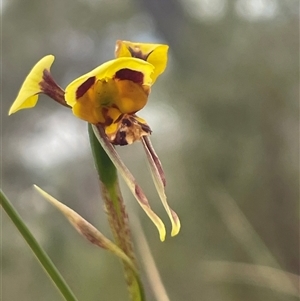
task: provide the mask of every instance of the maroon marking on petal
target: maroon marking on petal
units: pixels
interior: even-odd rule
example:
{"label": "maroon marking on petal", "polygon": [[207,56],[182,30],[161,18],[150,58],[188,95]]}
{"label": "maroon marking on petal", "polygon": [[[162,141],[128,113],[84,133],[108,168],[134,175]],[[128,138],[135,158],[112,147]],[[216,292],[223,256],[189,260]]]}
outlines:
{"label": "maroon marking on petal", "polygon": [[149,56],[153,51],[153,50],[147,54],[143,54],[141,50],[135,50],[130,47],[128,49],[132,57],[141,59],[145,61],[147,61],[147,60]]}
{"label": "maroon marking on petal", "polygon": [[166,186],[166,180],[163,168],[159,158],[154,149],[152,145],[149,137],[143,137],[144,147],[148,150],[150,155],[152,158],[153,162],[155,165],[157,169],[162,182],[164,187]]}
{"label": "maroon marking on petal", "polygon": [[123,80],[129,80],[134,82],[135,83],[139,84],[143,84],[143,82],[144,76],[142,72],[136,71],[126,68],[125,68],[116,72],[115,77],[116,79]]}
{"label": "maroon marking on petal", "polygon": [[109,116],[108,115],[108,108],[104,107],[102,109],[102,113],[105,120],[103,124],[107,126],[111,125],[113,123],[113,119]]}
{"label": "maroon marking on petal", "polygon": [[122,120],[122,124],[126,126],[126,127],[130,127],[132,124],[132,123],[129,119],[125,118]]}
{"label": "maroon marking on petal", "polygon": [[54,100],[62,105],[70,108],[70,107],[66,102],[64,97],[65,93],[65,91],[56,83],[48,69],[44,69],[43,71],[43,75],[42,79],[39,83],[42,93],[46,94],[47,95]]}
{"label": "maroon marking on petal", "polygon": [[88,78],[86,81],[79,86],[76,92],[76,99],[77,99],[83,96],[88,90],[95,82],[96,78],[95,76]]}
{"label": "maroon marking on petal", "polygon": [[116,138],[114,140],[114,144],[122,146],[127,145],[128,145],[128,143],[126,139],[126,132],[120,131],[118,131],[116,135]]}
{"label": "maroon marking on petal", "polygon": [[139,199],[142,204],[147,206],[148,208],[149,206],[149,204],[143,192],[140,187],[136,184],[135,185],[135,192]]}
{"label": "maroon marking on petal", "polygon": [[124,115],[125,114],[121,114],[114,122],[115,123],[119,123],[123,117]]}
{"label": "maroon marking on petal", "polygon": [[137,124],[141,127],[141,129],[147,133],[150,133],[151,135],[152,131],[149,125],[147,124],[142,123],[137,120],[133,118]]}

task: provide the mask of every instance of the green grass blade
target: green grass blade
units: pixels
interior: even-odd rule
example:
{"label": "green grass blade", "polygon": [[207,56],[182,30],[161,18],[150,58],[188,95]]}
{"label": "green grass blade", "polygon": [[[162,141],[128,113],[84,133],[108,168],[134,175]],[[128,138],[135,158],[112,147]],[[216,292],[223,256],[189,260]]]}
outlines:
{"label": "green grass blade", "polygon": [[17,212],[9,200],[4,194],[0,188],[0,199],[1,205],[21,234],[39,261],[40,263],[59,291],[67,301],[77,301],[77,299],[49,257],[39,244],[22,220],[21,216]]}

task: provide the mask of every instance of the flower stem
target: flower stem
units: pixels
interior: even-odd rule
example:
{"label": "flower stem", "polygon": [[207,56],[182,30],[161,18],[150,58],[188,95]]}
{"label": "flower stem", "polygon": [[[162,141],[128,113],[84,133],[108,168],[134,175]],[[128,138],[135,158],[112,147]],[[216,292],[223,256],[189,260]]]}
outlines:
{"label": "flower stem", "polygon": [[63,296],[67,301],[77,301],[77,299],[51,260],[46,253],[39,244],[22,220],[21,216],[17,212],[9,200],[4,194],[0,188],[0,203],[3,208],[12,221],[19,231],[33,252],[48,275],[54,283],[57,288]]}
{"label": "flower stem", "polygon": [[[118,180],[117,171],[114,165],[100,144],[93,131],[91,124],[89,124],[88,127],[90,142],[95,163],[96,168],[99,176],[101,190],[104,200],[105,206],[107,213],[110,227],[116,243],[132,261],[137,270],[137,265],[135,255],[133,248],[131,232],[129,227],[128,216],[126,212],[124,202],[121,193]],[[127,284],[131,300],[134,301],[140,301],[144,300],[144,294],[140,279],[136,279],[136,276],[130,268],[123,262],[124,271]]]}

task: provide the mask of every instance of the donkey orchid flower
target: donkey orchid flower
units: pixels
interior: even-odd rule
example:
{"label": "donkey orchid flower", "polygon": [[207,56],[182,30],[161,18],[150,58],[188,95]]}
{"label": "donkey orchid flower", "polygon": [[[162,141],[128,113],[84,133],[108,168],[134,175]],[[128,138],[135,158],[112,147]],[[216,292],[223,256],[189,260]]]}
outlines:
{"label": "donkey orchid flower", "polygon": [[50,72],[50,68],[54,60],[54,56],[50,55],[44,57],[35,65],[26,78],[15,101],[9,111],[9,115],[23,109],[34,107],[40,94],[45,94],[64,106],[72,109],[74,115],[92,124],[95,135],[122,176],[140,205],[159,230],[161,240],[165,239],[165,227],[161,220],[152,210],[142,190],[116,152],[113,145],[125,145],[141,140],[143,144],[156,188],[172,224],[172,236],[178,234],[180,227],[180,222],[178,216],[168,205],[165,193],[166,179],[160,161],[151,144],[149,137],[151,130],[146,121],[136,115],[147,103],[151,87],[158,77],[166,69],[168,45],[134,43],[127,41],[117,41],[115,54],[116,58],[105,63],[74,80],[63,90],[55,81]]}

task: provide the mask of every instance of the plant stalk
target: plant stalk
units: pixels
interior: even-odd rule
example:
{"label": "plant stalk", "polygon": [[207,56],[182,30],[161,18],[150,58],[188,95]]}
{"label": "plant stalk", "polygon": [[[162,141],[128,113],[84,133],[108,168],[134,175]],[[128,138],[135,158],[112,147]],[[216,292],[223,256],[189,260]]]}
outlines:
{"label": "plant stalk", "polygon": [[[136,259],[133,247],[132,238],[129,225],[128,217],[120,190],[116,168],[100,144],[93,131],[91,124],[89,124],[88,127],[89,137],[96,168],[99,176],[100,183],[100,187],[103,197],[110,227],[116,243],[132,261],[137,269]],[[131,301],[141,301],[145,300],[143,291],[141,291],[141,287],[137,280],[132,270],[123,262],[124,273]]]}

